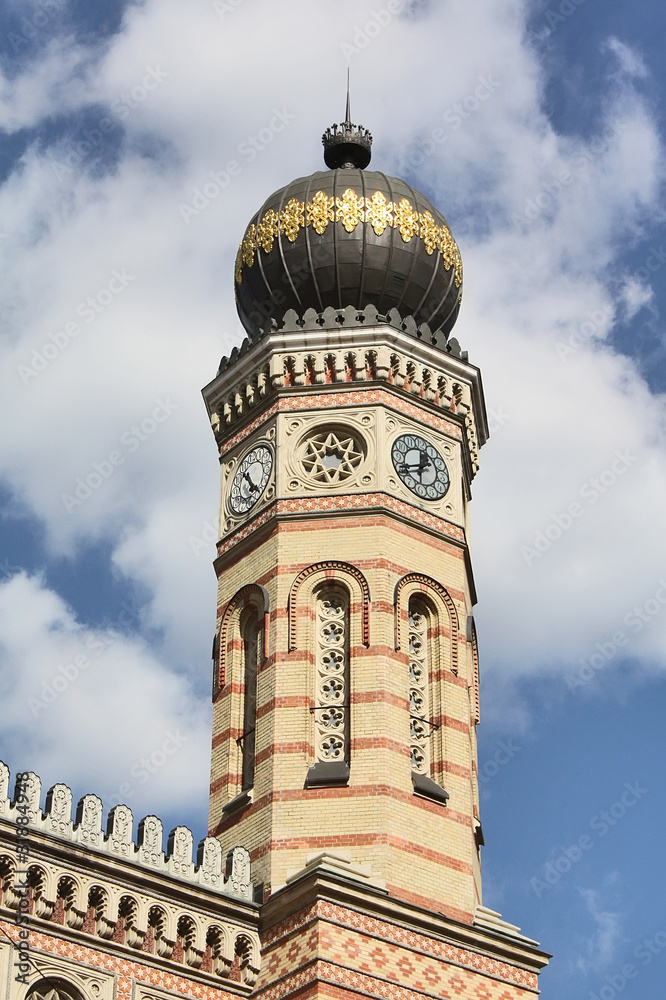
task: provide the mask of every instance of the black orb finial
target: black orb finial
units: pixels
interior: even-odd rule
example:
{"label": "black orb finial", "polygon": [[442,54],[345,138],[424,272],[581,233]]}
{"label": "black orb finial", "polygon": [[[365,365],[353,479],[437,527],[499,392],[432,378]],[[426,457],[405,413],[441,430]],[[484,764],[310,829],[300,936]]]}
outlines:
{"label": "black orb finial", "polygon": [[324,159],[327,166],[332,169],[341,168],[366,168],[371,161],[371,152],[372,136],[369,131],[361,126],[356,126],[351,122],[350,103],[349,68],[347,78],[347,92],[345,120],[341,125],[335,124],[327,129],[322,138],[324,149]]}

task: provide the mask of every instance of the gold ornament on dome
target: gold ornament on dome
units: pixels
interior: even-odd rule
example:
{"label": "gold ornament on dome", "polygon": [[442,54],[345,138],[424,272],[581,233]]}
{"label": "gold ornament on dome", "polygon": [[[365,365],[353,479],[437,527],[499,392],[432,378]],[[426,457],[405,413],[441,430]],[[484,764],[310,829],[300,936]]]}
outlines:
{"label": "gold ornament on dome", "polygon": [[304,202],[299,202],[296,198],[291,198],[284,207],[280,214],[279,221],[280,232],[284,234],[291,243],[295,242],[300,228],[305,228],[305,206]]}
{"label": "gold ornament on dome", "polygon": [[256,228],[253,223],[248,229],[243,240],[242,247],[242,252],[243,262],[246,266],[251,267],[253,266],[255,258],[256,244]]}
{"label": "gold ornament on dome", "polygon": [[415,211],[408,199],[402,198],[398,205],[394,205],[394,227],[399,229],[400,234],[404,242],[409,242],[413,236],[418,233],[419,217],[418,212]]}
{"label": "gold ornament on dome", "polygon": [[426,211],[420,215],[421,230],[420,235],[427,253],[430,257],[434,251],[440,248],[440,230],[430,212]]}
{"label": "gold ornament on dome", "polygon": [[364,221],[365,198],[357,195],[351,188],[347,188],[344,192],[342,198],[336,198],[337,220],[342,222],[346,231],[351,234],[360,221]]}
{"label": "gold ornament on dome", "polygon": [[461,287],[463,272],[460,251],[446,224],[438,227],[430,211],[418,212],[406,197],[396,203],[388,201],[383,193],[377,192],[365,198],[348,187],[341,197],[334,198],[318,190],[307,204],[291,197],[279,214],[270,208],[257,224],[249,227],[239,248],[235,264],[234,275],[237,286],[242,283],[243,267],[253,267],[257,246],[267,253],[272,251],[277,237],[281,235],[294,244],[300,230],[310,225],[321,236],[331,222],[340,222],[348,233],[354,232],[359,223],[371,225],[376,235],[381,236],[389,226],[398,229],[405,244],[415,236],[421,239],[429,256],[439,249],[445,270],[454,269],[454,281],[457,288]]}
{"label": "gold ornament on dome", "polygon": [[235,262],[234,275],[236,284],[240,285],[242,282],[243,250],[243,244],[242,241],[238,248]]}
{"label": "gold ornament on dome", "polygon": [[462,262],[459,249],[450,231],[446,225],[441,226],[441,233],[440,250],[445,269],[449,271],[452,266],[455,270],[455,282],[457,288],[462,282]]}
{"label": "gold ornament on dome", "polygon": [[278,215],[273,209],[269,209],[257,226],[257,244],[264,252],[268,253],[272,250],[274,242],[278,235]]}
{"label": "gold ornament on dome", "polygon": [[366,215],[366,221],[370,223],[376,235],[381,237],[385,229],[393,225],[393,203],[387,201],[384,195],[380,192],[375,192],[371,198],[366,199],[367,208]]}
{"label": "gold ornament on dome", "polygon": [[328,196],[322,191],[317,191],[311,202],[307,202],[307,224],[312,225],[316,232],[321,236],[325,231],[329,222],[334,221],[334,198]]}

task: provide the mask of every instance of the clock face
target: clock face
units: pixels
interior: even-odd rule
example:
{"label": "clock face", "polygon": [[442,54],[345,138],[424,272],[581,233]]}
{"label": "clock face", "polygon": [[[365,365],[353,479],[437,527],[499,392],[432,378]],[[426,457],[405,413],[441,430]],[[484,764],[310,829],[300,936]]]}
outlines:
{"label": "clock face", "polygon": [[417,434],[403,434],[396,438],[392,446],[391,457],[396,473],[407,488],[420,498],[433,501],[441,499],[449,490],[450,478],[446,463],[440,453],[429,441]]}
{"label": "clock face", "polygon": [[265,489],[272,469],[273,459],[271,450],[266,445],[259,445],[250,451],[241,461],[232,481],[229,499],[229,505],[234,514],[243,514],[248,512],[259,500]]}

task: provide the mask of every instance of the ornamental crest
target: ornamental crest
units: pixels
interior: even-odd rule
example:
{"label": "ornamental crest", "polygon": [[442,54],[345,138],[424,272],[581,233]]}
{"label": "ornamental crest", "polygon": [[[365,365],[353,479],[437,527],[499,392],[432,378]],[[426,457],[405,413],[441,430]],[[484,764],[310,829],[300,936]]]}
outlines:
{"label": "ornamental crest", "polygon": [[305,228],[305,202],[299,202],[296,198],[291,198],[284,207],[280,214],[279,222],[281,231],[291,243],[295,242],[300,228]]}
{"label": "ornamental crest", "polygon": [[275,238],[278,236],[278,215],[273,209],[269,209],[258,224],[256,232],[257,244],[264,252],[268,253],[272,250]]}
{"label": "ornamental crest", "polygon": [[398,205],[394,205],[394,227],[399,229],[400,234],[404,242],[409,242],[413,236],[418,233],[419,217],[418,213],[414,211],[412,206],[408,199],[402,198]]}
{"label": "ornamental crest", "polygon": [[333,197],[328,197],[322,190],[315,193],[312,201],[307,203],[307,224],[312,225],[316,232],[321,236],[325,231],[329,222],[334,221],[334,201]]}
{"label": "ornamental crest", "polygon": [[426,211],[420,215],[421,231],[420,235],[427,253],[430,257],[435,250],[439,249],[440,243],[440,231],[430,212]]}
{"label": "ornamental crest", "polygon": [[462,280],[462,261],[459,249],[447,226],[443,225],[441,228],[441,243],[440,248],[444,265],[447,271],[453,266],[455,269],[455,283],[456,287],[460,287]]}
{"label": "ornamental crest", "polygon": [[359,221],[364,221],[364,216],[365,198],[357,195],[351,188],[347,188],[344,192],[342,198],[336,198],[337,217],[337,221],[341,221],[346,231],[350,233],[354,230]]}
{"label": "ornamental crest", "polygon": [[374,231],[377,236],[381,236],[386,228],[393,225],[393,203],[387,201],[384,195],[380,192],[375,192],[370,199],[366,199],[367,207],[366,220],[370,222]]}
{"label": "ornamental crest", "polygon": [[238,248],[235,262],[234,275],[235,281],[239,286],[242,282],[243,245],[242,241]]}
{"label": "ornamental crest", "polygon": [[243,240],[242,247],[242,253],[243,261],[248,267],[252,267],[255,259],[256,243],[256,228],[253,223],[248,229]]}

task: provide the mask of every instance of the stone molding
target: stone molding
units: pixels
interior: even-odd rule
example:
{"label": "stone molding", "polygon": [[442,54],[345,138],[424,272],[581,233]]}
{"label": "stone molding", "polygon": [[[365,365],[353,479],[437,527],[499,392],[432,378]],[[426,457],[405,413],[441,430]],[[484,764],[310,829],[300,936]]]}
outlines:
{"label": "stone molding", "polygon": [[227,679],[227,669],[229,634],[237,613],[243,609],[252,605],[257,609],[263,623],[262,638],[262,647],[259,657],[259,666],[264,661],[268,647],[268,637],[270,604],[268,594],[265,588],[257,584],[248,584],[239,590],[228,603],[221,617],[218,636],[219,656],[214,682],[213,697],[225,686]]}
{"label": "stone molding", "polygon": [[434,595],[444,604],[450,621],[451,639],[451,669],[454,674],[458,674],[458,643],[464,638],[459,632],[459,617],[455,604],[444,586],[426,575],[417,573],[412,573],[404,576],[396,583],[394,594],[395,636],[395,651],[400,651],[403,645],[402,634],[402,623],[407,617],[407,603],[410,596],[414,593],[420,593]]}

